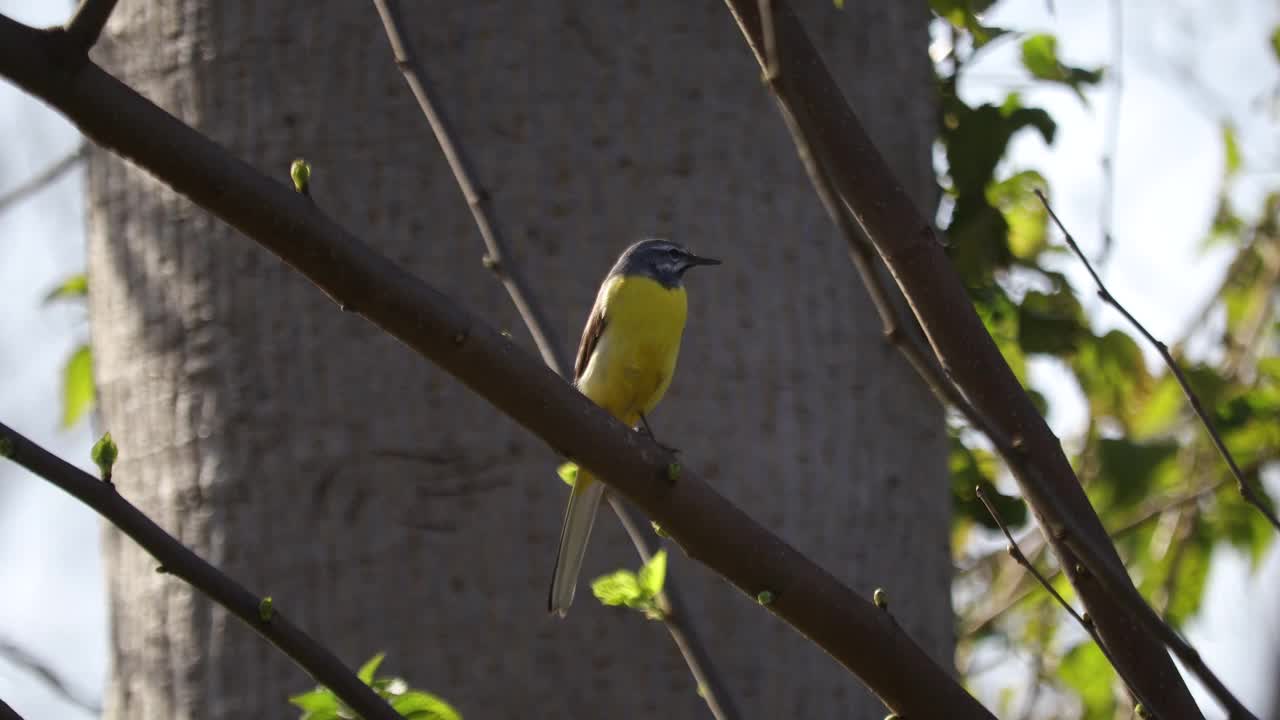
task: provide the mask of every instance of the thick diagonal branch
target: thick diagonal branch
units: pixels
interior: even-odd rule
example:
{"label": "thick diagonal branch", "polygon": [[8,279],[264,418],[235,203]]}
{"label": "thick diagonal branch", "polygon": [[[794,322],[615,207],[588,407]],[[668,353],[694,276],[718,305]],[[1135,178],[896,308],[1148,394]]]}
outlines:
{"label": "thick diagonal branch", "polygon": [[0,15],[0,74],[63,113],[94,141],[126,157],[288,262],[343,307],[356,311],[446,371],[553,447],[571,456],[654,519],[692,556],[753,597],[770,599],[767,608],[825,650],[869,686],[894,711],[904,717],[992,718],[991,714],[877,608],[739,510],[688,468],[672,473],[672,456],[647,438],[625,427],[493,328],[337,225],[297,192],[266,177],[205,136],[167,114],[91,62],[72,63],[57,31],[35,31]]}
{"label": "thick diagonal branch", "polygon": [[1091,616],[1126,683],[1161,717],[1201,717],[1198,707],[1155,633],[1144,624],[1146,604],[1132,584],[1101,523],[1084,494],[1058,441],[1023,390],[979,319],[930,222],[916,208],[879,153],[810,42],[798,19],[783,0],[774,0],[769,24],[762,22],[759,0],[726,0],[785,115],[804,140],[802,152],[810,155],[843,207],[850,212],[883,259],[924,332],[945,374],[990,425],[990,437],[1004,456]]}

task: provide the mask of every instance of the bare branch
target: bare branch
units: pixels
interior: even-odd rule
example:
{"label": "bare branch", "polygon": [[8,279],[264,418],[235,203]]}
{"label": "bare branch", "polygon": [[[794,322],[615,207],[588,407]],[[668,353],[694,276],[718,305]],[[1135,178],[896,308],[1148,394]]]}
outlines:
{"label": "bare branch", "polygon": [[544,312],[534,301],[517,263],[510,259],[503,232],[491,210],[490,196],[478,183],[462,147],[455,139],[456,135],[434,90],[417,60],[409,41],[400,31],[399,9],[396,0],[374,0],[398,66],[428,121],[473,216],[488,252],[484,262],[501,280],[521,316],[546,364],[563,377],[568,367],[561,350],[562,346],[554,334]]}
{"label": "bare branch", "polygon": [[[941,247],[931,223],[918,211],[867,135],[793,13],[782,0],[773,0],[771,20],[776,56],[772,60],[764,50],[764,24],[756,1],[726,0],[761,68],[780,67],[777,77],[766,78],[783,110],[784,120],[800,129],[804,142],[797,144],[800,155],[813,157],[843,207],[853,215],[890,269],[942,366],[942,371],[988,421],[991,439],[1003,455],[1106,643],[1120,674],[1158,716],[1201,717],[1197,704],[1156,636],[1131,618],[1151,610],[1134,586],[1055,437],[1015,377],[974,311],[959,277]],[[1089,578],[1102,574],[1112,580],[1105,590]]]}
{"label": "bare branch", "polygon": [[75,45],[85,52],[92,48],[96,44],[107,21],[117,4],[117,0],[82,0],[75,13],[64,29]]}
{"label": "bare branch", "polygon": [[58,179],[65,173],[76,166],[87,157],[88,144],[82,142],[78,148],[24,182],[0,195],[0,213],[31,195],[41,190]]}
{"label": "bare branch", "polygon": [[571,457],[655,520],[689,554],[753,597],[771,599],[766,608],[814,642],[866,683],[895,712],[904,717],[992,718],[986,710],[882,612],[726,500],[692,470],[681,467],[678,479],[671,480],[672,456],[648,438],[625,427],[479,318],[350,234],[289,187],[266,177],[208,138],[174,118],[89,61],[71,73],[54,71],[68,60],[55,35],[20,25],[0,14],[0,74],[66,115],[92,140],[124,156],[288,262],[342,307],[359,313],[449,373],[548,444]]}
{"label": "bare branch", "polygon": [[35,676],[55,695],[66,702],[77,707],[94,716],[101,715],[102,709],[97,701],[88,699],[71,688],[70,684],[65,681],[58,672],[45,662],[26,649],[9,639],[0,638],[0,658]]}
{"label": "bare branch", "polygon": [[[374,0],[398,66],[419,103],[466,199],[488,250],[484,265],[502,282],[535,342],[545,363],[558,375],[564,377],[570,366],[547,323],[545,314],[529,289],[519,265],[508,253],[487,193],[479,190],[462,145],[454,138],[442,103],[428,81],[426,73],[409,40],[401,31],[401,24],[398,0]],[[658,601],[665,604],[663,620],[687,665],[706,704],[716,720],[730,720],[741,716],[699,636],[680,603],[672,578],[668,577]],[[631,517],[622,499],[609,492],[609,503],[632,541],[642,561],[647,562],[654,552],[645,534]]]}
{"label": "bare branch", "polygon": [[1114,298],[1075,241],[1053,210],[1044,194],[1037,189],[1036,194],[1056,225],[1063,234],[1065,242],[1083,264],[1097,285],[1099,298],[1114,308],[1155,348],[1169,368],[1229,469],[1237,484],[1237,488],[1245,501],[1255,506],[1276,529],[1280,531],[1280,519],[1262,496],[1248,483],[1236,462],[1180,367],[1164,343],[1155,338],[1129,311]]}
{"label": "bare branch", "polygon": [[[101,481],[49,452],[0,422],[0,454],[61,489],[91,508],[135,541],[157,560],[166,573],[180,578],[229,611],[291,658],[294,662],[328,688],[347,705],[367,719],[397,720],[401,717],[334,654],[289,621],[273,603],[258,597],[188,549],[120,495],[113,484]],[[0,15],[0,27],[8,20]]]}

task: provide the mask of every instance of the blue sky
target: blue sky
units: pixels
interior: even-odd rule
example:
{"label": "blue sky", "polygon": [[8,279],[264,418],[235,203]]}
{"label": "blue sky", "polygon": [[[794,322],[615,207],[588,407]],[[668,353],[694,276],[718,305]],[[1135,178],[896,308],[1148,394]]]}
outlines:
{"label": "blue sky", "polygon": [[[1213,209],[1213,195],[1223,162],[1219,125],[1226,113],[1240,124],[1247,174],[1238,193],[1241,208],[1252,208],[1266,188],[1280,186],[1280,150],[1273,134],[1280,110],[1274,95],[1280,74],[1265,42],[1280,13],[1268,0],[1132,0],[1124,4],[1123,85],[1114,201],[1115,248],[1103,274],[1114,293],[1160,338],[1179,337],[1222,273],[1227,254],[1198,249]],[[69,497],[7,463],[0,466],[0,588],[0,642],[15,641],[43,658],[87,697],[100,698],[107,667],[106,617],[97,518]],[[59,367],[88,331],[81,308],[40,306],[43,293],[84,264],[83,177],[75,171],[21,205],[0,214],[0,302],[0,377],[6,378],[0,398],[0,418],[62,456],[90,469],[88,451],[93,439],[85,423],[70,431],[58,430]],[[1066,91],[1029,89],[1017,63],[1016,42],[994,49],[973,67],[961,91],[969,101],[1000,99],[1011,89],[1023,89],[1024,102],[1047,108],[1060,125],[1052,148],[1030,133],[1016,141],[1010,167],[1039,169],[1049,179],[1056,209],[1088,252],[1098,249],[1102,146],[1113,89],[1108,85],[1091,94],[1088,109]],[[1192,642],[1246,703],[1258,711],[1280,671],[1271,664],[1280,635],[1275,614],[1280,586],[1280,554],[1273,551],[1253,578],[1241,556],[1225,552],[1215,558],[1206,607],[1189,632]],[[1058,0],[1055,15],[1044,0],[1003,0],[987,21],[997,25],[1056,33],[1066,62],[1088,66],[1110,63],[1112,49],[1110,0]],[[12,140],[0,145],[0,193],[19,183],[77,147],[78,135],[62,118],[0,82],[0,136]],[[59,700],[32,676],[0,658],[0,696],[27,718],[91,716]],[[1050,388],[1053,428],[1067,437],[1080,427],[1084,409],[1061,368],[1043,361],[1032,369],[1038,384]],[[25,23],[47,25],[64,21],[70,3],[29,0],[0,0],[0,12]],[[997,689],[1018,671],[1011,666],[975,684],[984,701],[994,705]],[[1118,327],[1119,317],[1086,299],[1098,328]],[[1079,267],[1065,261],[1062,268],[1083,284]],[[1223,717],[1209,701],[1209,717]]]}

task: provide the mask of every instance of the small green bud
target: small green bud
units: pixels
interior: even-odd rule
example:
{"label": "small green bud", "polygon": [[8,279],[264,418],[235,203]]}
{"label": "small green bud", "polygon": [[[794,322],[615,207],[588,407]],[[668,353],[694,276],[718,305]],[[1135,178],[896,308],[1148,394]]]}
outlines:
{"label": "small green bud", "polygon": [[15,454],[15,449],[13,441],[9,436],[5,435],[6,436],[0,436],[0,457],[11,458]]}
{"label": "small green bud", "polygon": [[91,458],[100,470],[102,480],[107,483],[111,482],[113,466],[118,457],[118,448],[108,431],[94,444],[91,450]]}
{"label": "small green bud", "polygon": [[260,602],[258,608],[259,617],[262,622],[270,622],[274,614],[273,600],[271,596],[265,596]]}
{"label": "small green bud", "polygon": [[290,168],[290,175],[295,187],[296,191],[305,195],[309,194],[309,185],[311,174],[311,166],[304,160],[300,158],[293,161]]}
{"label": "small green bud", "polygon": [[877,608],[884,610],[888,610],[888,602],[887,593],[881,588],[876,588],[873,593],[873,602]]}
{"label": "small green bud", "polygon": [[1150,718],[1151,716],[1148,710],[1140,703],[1135,705],[1134,711],[1136,715],[1140,718]]}
{"label": "small green bud", "polygon": [[765,590],[758,593],[756,597],[758,603],[764,606],[772,604],[775,598],[773,592]]}
{"label": "small green bud", "polygon": [[679,463],[670,463],[667,468],[667,478],[669,482],[675,482],[679,480],[682,470],[682,469]]}
{"label": "small green bud", "polygon": [[900,720],[900,716],[895,713],[891,713],[886,715],[884,720]]}
{"label": "small green bud", "polygon": [[666,531],[662,528],[660,524],[655,521],[651,521],[651,526],[655,534],[659,537],[668,538],[669,536]]}

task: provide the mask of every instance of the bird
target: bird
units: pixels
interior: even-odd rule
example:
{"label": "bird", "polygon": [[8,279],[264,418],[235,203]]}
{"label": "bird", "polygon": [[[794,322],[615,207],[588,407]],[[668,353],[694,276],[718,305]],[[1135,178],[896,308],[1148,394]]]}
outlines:
{"label": "bird", "polygon": [[[639,424],[652,439],[653,435],[646,418],[666,393],[675,370],[687,314],[687,298],[683,283],[684,274],[693,267],[719,265],[720,260],[698,256],[675,242],[650,237],[626,247],[603,281],[586,321],[574,365],[573,383],[580,392],[634,430]],[[548,611],[564,618],[572,602],[592,527],[606,487],[584,470],[579,469],[565,512],[549,596]]]}

